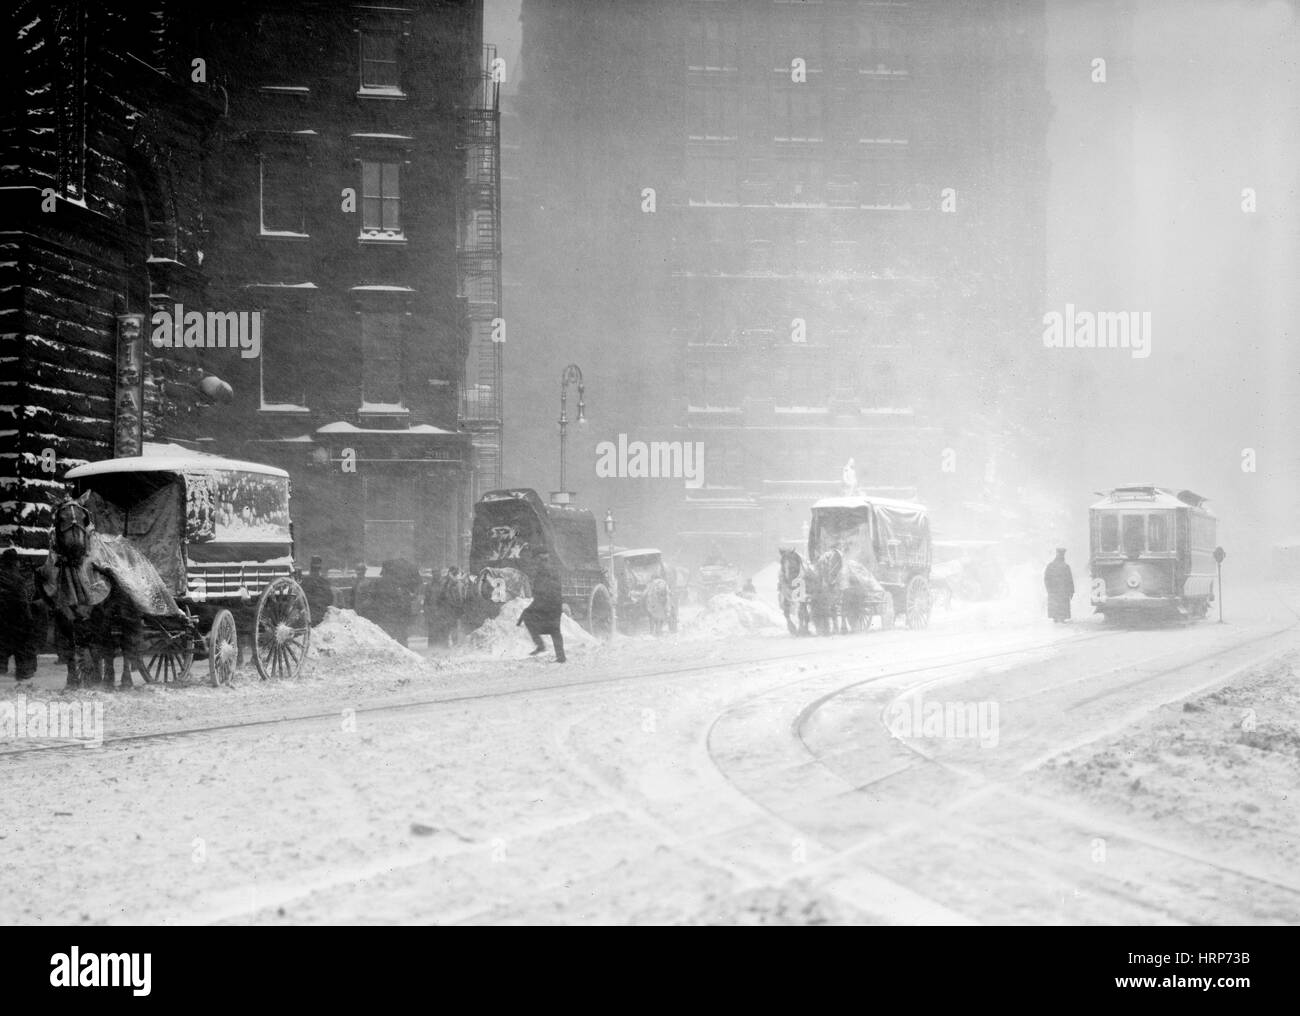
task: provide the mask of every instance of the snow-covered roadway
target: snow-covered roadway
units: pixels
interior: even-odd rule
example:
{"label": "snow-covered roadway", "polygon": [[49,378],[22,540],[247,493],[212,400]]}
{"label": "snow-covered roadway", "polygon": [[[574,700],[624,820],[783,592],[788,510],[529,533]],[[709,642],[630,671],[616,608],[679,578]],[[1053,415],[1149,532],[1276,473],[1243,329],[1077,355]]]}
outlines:
{"label": "snow-covered roadway", "polygon": [[[1235,597],[1236,623],[1142,632],[1107,630],[1089,620],[1062,627],[988,606],[937,616],[933,629],[793,641],[780,632],[696,629],[675,640],[625,639],[609,648],[575,652],[567,668],[537,660],[484,661],[362,684],[303,686],[295,707],[274,691],[180,690],[120,709],[103,748],[40,750],[14,741],[0,746],[0,919],[13,922],[630,922],[698,921],[1037,922],[1293,921],[1300,919],[1294,747],[1268,724],[1293,729],[1300,705],[1284,701],[1290,664],[1259,665],[1295,648],[1296,616],[1273,590]],[[1180,759],[1178,748],[1222,729],[1228,739]],[[981,721],[961,730],[942,723],[943,707]],[[1222,684],[1254,705],[1213,698]]]}

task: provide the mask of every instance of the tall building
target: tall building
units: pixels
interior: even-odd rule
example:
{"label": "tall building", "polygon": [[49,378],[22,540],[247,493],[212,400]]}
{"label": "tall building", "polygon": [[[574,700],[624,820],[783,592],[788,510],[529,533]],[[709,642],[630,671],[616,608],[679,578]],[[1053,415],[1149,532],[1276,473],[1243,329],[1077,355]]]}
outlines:
{"label": "tall building", "polygon": [[[398,557],[433,566],[460,560],[472,487],[473,447],[464,419],[466,366],[477,322],[463,257],[480,198],[470,168],[472,121],[483,98],[482,10],[480,0],[417,0],[399,7],[323,1],[311,3],[233,3],[200,12],[164,4],[147,16],[75,3],[27,3],[16,13],[27,112],[11,113],[6,132],[15,151],[33,136],[50,140],[18,153],[18,178],[5,199],[26,209],[18,229],[6,233],[20,286],[5,334],[17,353],[16,392],[4,401],[18,408],[18,470],[0,480],[22,494],[0,507],[10,531],[33,547],[43,544],[47,513],[20,503],[81,461],[132,452],[113,440],[113,394],[124,369],[113,361],[118,315],[135,311],[145,324],[143,435],[283,466],[293,476],[295,533],[300,553],[322,553],[332,566]],[[197,349],[156,331],[159,312],[209,322]],[[256,349],[210,345],[213,320],[255,322]],[[30,458],[48,440],[59,450],[57,473],[43,478]],[[54,183],[56,214],[32,212],[40,189]],[[45,373],[62,358],[71,369],[58,391],[49,391]]]}
{"label": "tall building", "polygon": [[[1035,399],[1018,389],[1018,372],[1041,336],[1047,124],[1043,5],[1005,3],[688,0],[592,16],[566,0],[524,0],[520,165],[533,216],[518,224],[528,260],[506,263],[506,279],[527,278],[515,315],[530,346],[510,363],[583,355],[599,366],[588,399],[597,420],[602,387],[614,387],[612,420],[580,451],[595,461],[599,440],[673,440],[704,449],[701,482],[587,474],[588,499],[628,514],[643,535],[696,558],[713,549],[745,562],[767,559],[777,541],[799,539],[811,499],[840,491],[843,468],[851,458],[862,489],[927,499],[939,521],[999,515],[1001,495],[1018,483]],[[655,212],[638,204],[647,187],[655,190]],[[559,257],[543,260],[536,252],[554,241]]]}
{"label": "tall building", "polygon": [[140,452],[141,441],[192,437],[218,421],[205,417],[196,385],[201,377],[199,354],[187,348],[152,357],[144,333],[152,309],[175,305],[206,306],[201,254],[206,234],[203,155],[225,106],[219,90],[207,81],[195,81],[191,58],[207,48],[200,24],[179,18],[169,3],[146,11],[80,3],[21,0],[6,13],[6,74],[0,106],[0,545],[11,545],[34,560],[44,555],[65,470],[83,462]]}

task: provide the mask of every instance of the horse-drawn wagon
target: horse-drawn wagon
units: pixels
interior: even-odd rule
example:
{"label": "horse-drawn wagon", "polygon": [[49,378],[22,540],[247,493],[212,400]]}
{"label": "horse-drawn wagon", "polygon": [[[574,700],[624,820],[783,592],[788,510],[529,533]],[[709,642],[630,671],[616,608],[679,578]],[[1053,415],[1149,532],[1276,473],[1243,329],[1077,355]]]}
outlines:
{"label": "horse-drawn wagon", "polygon": [[546,549],[560,574],[563,603],[571,615],[591,633],[603,638],[613,634],[614,616],[609,579],[601,565],[598,552],[596,519],[590,511],[570,506],[544,503],[534,489],[519,488],[488,491],[475,504],[471,533],[470,572],[481,574],[485,568],[521,569],[531,580],[529,551]]}
{"label": "horse-drawn wagon", "polygon": [[[184,681],[195,659],[208,659],[208,678],[215,685],[229,682],[238,663],[241,634],[251,647],[253,661],[261,678],[296,676],[304,662],[310,638],[310,613],[306,596],[294,575],[292,524],[289,515],[289,473],[274,467],[196,452],[174,445],[145,445],[145,455],[97,462],[71,469],[65,479],[81,496],[60,506],[50,568],[72,577],[77,563],[68,557],[68,547],[80,539],[91,570],[118,588],[135,585],[154,604],[151,610],[140,595],[132,597],[140,628],[135,655],[148,681]],[[96,570],[95,553],[110,564]]]}
{"label": "horse-drawn wagon", "polygon": [[659,635],[665,630],[676,632],[678,624],[677,600],[671,576],[663,561],[661,552],[653,547],[620,551],[612,554],[613,584],[616,602],[616,614],[619,630],[624,633],[645,629]]}
{"label": "horse-drawn wagon", "polygon": [[931,541],[927,510],[919,504],[883,498],[846,496],[821,499],[812,506],[807,546],[807,563],[791,550],[783,550],[779,583],[782,604],[789,620],[792,608],[798,610],[800,626],[791,625],[791,631],[807,631],[809,619],[821,632],[869,629],[872,616],[880,616],[883,629],[893,628],[899,614],[906,617],[909,628],[927,628],[931,610],[930,584]]}

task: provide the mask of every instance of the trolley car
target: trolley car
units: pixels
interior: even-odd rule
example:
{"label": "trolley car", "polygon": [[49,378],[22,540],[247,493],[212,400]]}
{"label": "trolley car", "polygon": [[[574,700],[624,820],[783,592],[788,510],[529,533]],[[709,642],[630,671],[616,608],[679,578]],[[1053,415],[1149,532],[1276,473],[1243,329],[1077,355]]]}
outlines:
{"label": "trolley car", "polygon": [[185,681],[195,657],[208,659],[208,675],[213,686],[229,682],[237,665],[241,631],[252,646],[253,661],[262,679],[296,676],[305,660],[310,636],[310,612],[305,594],[295,578],[292,531],[289,515],[290,478],[283,469],[188,450],[176,445],[145,444],[145,455],[95,462],[69,470],[65,478],[81,493],[91,493],[86,505],[100,533],[126,538],[152,565],[182,611],[182,618],[145,617],[143,662],[150,680]]}
{"label": "trolley car", "polygon": [[1207,499],[1189,490],[1178,491],[1152,485],[1136,484],[1114,488],[1090,507],[1090,552],[1091,602],[1107,619],[1176,617],[1204,618],[1213,599],[1217,518],[1204,506]]}

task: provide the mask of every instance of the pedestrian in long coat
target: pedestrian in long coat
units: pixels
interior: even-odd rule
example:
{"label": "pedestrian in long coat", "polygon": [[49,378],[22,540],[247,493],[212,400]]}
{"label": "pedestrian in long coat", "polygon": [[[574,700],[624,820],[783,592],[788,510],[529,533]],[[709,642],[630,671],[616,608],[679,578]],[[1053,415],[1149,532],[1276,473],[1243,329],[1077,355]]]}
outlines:
{"label": "pedestrian in long coat", "polygon": [[546,550],[542,549],[533,554],[533,567],[529,575],[533,596],[532,602],[522,612],[518,623],[525,626],[535,645],[532,655],[543,653],[546,648],[541,636],[550,634],[557,663],[566,662],[561,626],[563,613],[563,607],[560,577]]}
{"label": "pedestrian in long coat", "polygon": [[1071,599],[1074,593],[1074,583],[1071,569],[1065,561],[1065,548],[1057,548],[1055,559],[1046,566],[1044,580],[1048,596],[1048,615],[1056,623],[1067,621],[1071,618]]}
{"label": "pedestrian in long coat", "polygon": [[43,633],[43,615],[38,615],[34,607],[35,591],[31,578],[23,571],[17,551],[8,547],[0,558],[0,655],[7,670],[9,658],[14,659],[16,679],[20,682],[30,679],[35,674],[40,637]]}

